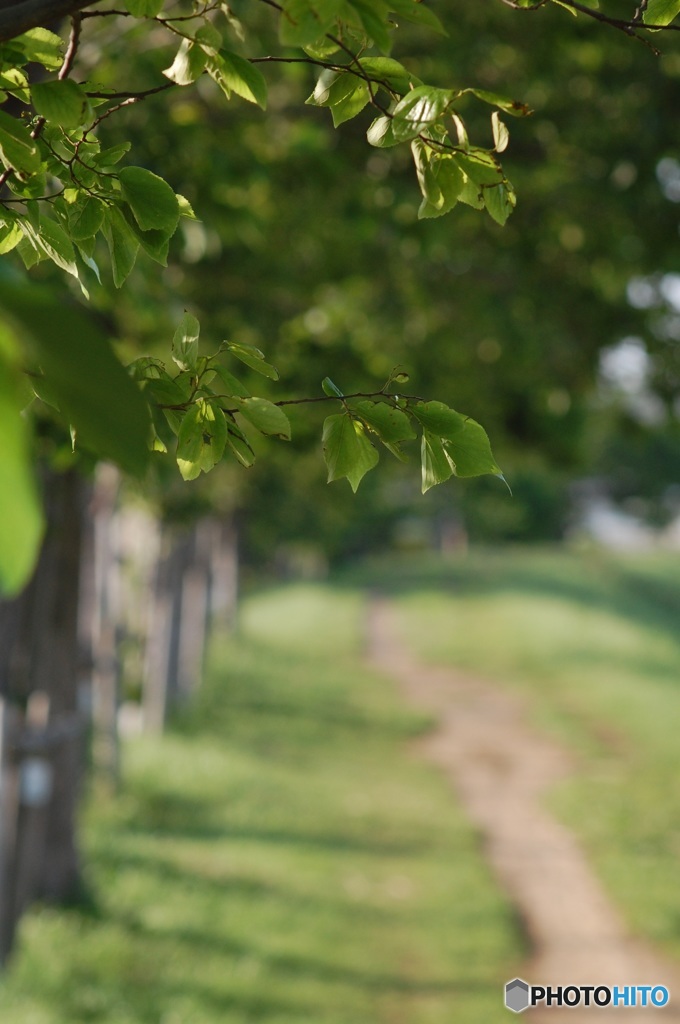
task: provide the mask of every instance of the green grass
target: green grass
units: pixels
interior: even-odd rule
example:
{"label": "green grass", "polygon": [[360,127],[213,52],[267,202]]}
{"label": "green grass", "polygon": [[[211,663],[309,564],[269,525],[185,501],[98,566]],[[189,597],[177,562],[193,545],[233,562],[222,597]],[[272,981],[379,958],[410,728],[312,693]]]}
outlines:
{"label": "green grass", "polygon": [[207,682],[193,706],[161,740],[142,739],[127,746],[124,795],[113,801],[90,801],[84,831],[94,906],[68,911],[36,909],[24,919],[16,962],[0,987],[1,1018],[13,1024],[302,1024],[500,1024],[507,1012],[500,1005],[501,983],[518,969],[526,951],[514,916],[488,875],[475,836],[460,814],[443,779],[414,755],[411,742],[427,723],[401,705],[389,681],[362,668],[361,601],[357,594],[304,586],[264,594],[245,605],[240,639],[214,645]]}
{"label": "green grass", "polygon": [[551,732],[575,752],[579,776],[553,793],[552,805],[581,836],[603,880],[634,929],[680,956],[680,887],[677,883],[680,843],[680,558],[676,555],[615,558],[597,552],[515,551],[474,553],[450,560],[412,559],[362,572],[361,580],[398,595],[405,634],[412,645],[425,659],[461,666],[525,694],[535,723]]}

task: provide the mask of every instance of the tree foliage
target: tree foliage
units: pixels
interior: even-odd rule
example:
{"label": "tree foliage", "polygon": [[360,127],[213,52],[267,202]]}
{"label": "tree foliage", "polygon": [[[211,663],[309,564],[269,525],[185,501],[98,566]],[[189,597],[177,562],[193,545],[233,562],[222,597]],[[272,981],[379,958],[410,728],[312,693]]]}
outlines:
{"label": "tree foliage", "polygon": [[[262,71],[269,65],[312,66],[319,76],[307,103],[329,110],[334,127],[372,113],[366,128],[367,143],[391,164],[394,152],[410,152],[420,193],[419,219],[433,220],[461,205],[486,211],[493,222],[504,225],[515,206],[515,192],[498,158],[508,145],[507,117],[528,114],[528,106],[493,87],[451,84],[424,61],[392,57],[394,39],[409,22],[419,38],[442,35],[442,24],[428,7],[413,0],[293,0],[234,8],[222,3],[164,5],[160,0],[129,0],[124,11],[73,3],[67,40],[38,24],[0,22],[5,41],[0,49],[3,108],[0,112],[1,251],[33,273],[52,262],[98,302],[108,280],[120,289],[142,255],[165,268],[180,224],[185,240],[202,212],[200,194],[184,198],[176,177],[164,169],[179,166],[177,153],[152,159],[125,111],[148,103],[162,117],[168,103],[187,124],[186,140],[192,139],[191,97],[243,101],[255,108],[266,108],[270,83]],[[247,336],[223,345],[220,356],[200,354],[198,321],[186,313],[177,329],[173,349],[174,369],[160,357],[136,359],[125,377],[105,338],[107,331],[90,319],[75,324],[76,303],[68,302],[66,320],[56,311],[63,301],[31,285],[37,312],[19,280],[7,276],[0,281],[0,301],[17,325],[21,346],[10,336],[2,349],[5,401],[15,419],[26,404],[25,370],[33,394],[71,426],[75,446],[115,459],[133,472],[143,471],[147,450],[174,450],[184,479],[197,477],[226,457],[248,466],[254,459],[253,433],[289,438],[290,426],[282,407],[311,398],[277,400],[267,391],[253,395],[236,373],[235,359],[271,382],[277,373]],[[416,432],[420,433],[423,490],[450,477],[499,472],[482,427],[452,411],[447,427],[432,411],[433,402],[402,395],[392,376],[380,390],[312,396],[340,407],[323,424],[324,448],[330,480],[346,477],[354,489],[377,460],[376,441],[398,457]],[[653,42],[660,29],[674,30],[675,6],[651,4],[627,20],[570,2],[564,6]],[[25,427],[7,433],[14,441],[7,472],[18,472],[27,515],[17,517],[35,525],[37,502],[28,471],[29,445]],[[540,18],[555,2],[513,4],[516,18]],[[17,551],[35,548],[36,529],[27,527]],[[5,579],[16,584],[27,571],[14,568]],[[209,159],[224,160],[202,136]],[[194,149],[187,153],[188,167],[204,158]],[[226,187],[214,167],[210,187]],[[177,131],[172,138],[181,150],[183,134]],[[431,376],[436,387],[439,371],[433,362]],[[109,56],[115,44],[124,59]]]}

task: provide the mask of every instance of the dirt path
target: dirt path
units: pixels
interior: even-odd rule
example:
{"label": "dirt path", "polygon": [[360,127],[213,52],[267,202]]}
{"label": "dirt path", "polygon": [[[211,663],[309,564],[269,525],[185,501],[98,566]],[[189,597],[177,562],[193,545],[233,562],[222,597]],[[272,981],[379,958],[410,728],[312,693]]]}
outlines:
{"label": "dirt path", "polygon": [[531,984],[557,984],[664,985],[671,990],[671,1003],[665,1009],[555,1009],[530,1011],[528,1019],[540,1024],[618,1019],[635,1024],[680,1022],[680,984],[677,967],[630,936],[593,873],[572,833],[550,815],[543,805],[543,794],[572,771],[567,753],[529,726],[521,698],[460,672],[421,664],[404,648],[395,613],[387,601],[374,600],[369,611],[369,652],[374,665],[396,677],[410,701],[436,714],[440,725],[422,744],[423,752],[443,769],[450,778],[469,817],[479,829],[489,863],[523,919],[535,953],[519,974]]}

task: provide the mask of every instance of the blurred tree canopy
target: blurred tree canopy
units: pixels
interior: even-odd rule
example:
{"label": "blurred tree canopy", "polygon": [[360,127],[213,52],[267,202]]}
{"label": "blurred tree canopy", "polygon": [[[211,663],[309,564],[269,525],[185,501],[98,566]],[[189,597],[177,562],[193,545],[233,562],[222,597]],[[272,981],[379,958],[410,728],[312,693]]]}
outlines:
{"label": "blurred tree canopy", "polygon": [[[645,13],[613,0],[588,11],[573,3],[494,2],[445,12],[406,0],[250,2],[163,5],[159,0],[128,0],[124,13],[108,14],[105,5],[75,5],[65,50],[52,32],[36,27],[4,44],[0,124],[2,251],[31,272],[30,292],[9,274],[0,280],[0,302],[28,330],[37,419],[50,418],[50,400],[76,428],[85,448],[141,472],[148,433],[145,409],[166,368],[169,342],[187,307],[196,314],[211,345],[191,350],[191,360],[206,359],[225,337],[234,339],[251,370],[262,370],[261,349],[282,374],[275,391],[266,370],[256,394],[266,404],[302,395],[323,398],[320,381],[330,373],[340,394],[379,393],[398,366],[409,371],[414,395],[440,398],[485,423],[517,495],[511,502],[497,481],[426,498],[424,507],[446,518],[455,499],[481,532],[552,536],[564,527],[565,482],[572,474],[612,467],[612,437],[675,430],[678,361],[677,248],[680,163],[675,118],[680,63],[672,2],[649,0]],[[413,507],[413,484],[398,466],[369,477],[360,514],[352,513],[349,491],[322,503],[317,406],[304,404],[289,411],[296,453],[274,449],[246,476],[224,463],[200,487],[223,507],[248,507],[253,549],[264,550],[277,537],[325,534],[333,551],[355,550],[386,534],[389,523]],[[599,384],[602,353],[637,338],[647,359],[642,404],[610,403],[608,432],[592,433],[594,406],[608,401]],[[26,416],[16,428],[26,356],[9,333],[0,347],[14,453],[2,456],[15,496],[29,491]],[[99,321],[96,332],[118,338],[115,357],[105,342],[70,350],[82,326],[58,327],[47,298],[40,316],[33,311],[37,282],[53,288],[52,301],[64,306],[64,281],[54,281],[54,264],[67,274],[73,316],[78,288],[84,288]],[[434,483],[454,470],[446,438],[427,453]],[[108,362],[135,360],[142,352],[163,360],[136,364],[144,395]],[[247,431],[226,439],[246,463],[262,443]],[[159,453],[153,469],[170,501],[184,501],[184,484],[168,483]],[[39,445],[68,459],[51,426],[39,430]],[[526,112],[534,116],[512,122],[511,146],[505,153],[508,115]],[[186,396],[162,403],[184,416],[190,407]],[[157,449],[172,440],[155,414]],[[260,433],[286,433],[279,421],[260,421]],[[102,407],[114,410],[109,428],[97,431]],[[194,345],[192,318],[176,345]],[[196,429],[205,438],[207,413],[195,413]],[[198,442],[189,476],[207,455]],[[360,436],[357,458],[373,461]],[[326,431],[332,442],[345,427],[339,422]],[[63,389],[78,376],[88,387]]]}

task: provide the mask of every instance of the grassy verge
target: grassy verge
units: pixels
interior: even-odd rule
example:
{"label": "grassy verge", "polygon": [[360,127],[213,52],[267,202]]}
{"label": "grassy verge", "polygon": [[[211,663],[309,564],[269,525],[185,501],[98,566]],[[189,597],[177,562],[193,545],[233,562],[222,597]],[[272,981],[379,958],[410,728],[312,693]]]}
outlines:
{"label": "grassy verge", "polygon": [[680,957],[680,887],[676,884],[680,840],[680,558],[672,555],[616,558],[595,552],[477,552],[448,562],[411,560],[378,569],[362,579],[398,595],[403,613],[403,627],[412,645],[423,657],[464,667],[524,692],[537,725],[550,730],[577,753],[579,776],[554,794],[554,807],[583,838],[600,874],[633,927]]}
{"label": "grassy verge", "polygon": [[207,682],[193,706],[161,740],[137,740],[127,748],[125,794],[113,802],[91,802],[86,815],[85,842],[95,905],[88,910],[34,910],[24,921],[17,960],[0,987],[3,1019],[19,1024],[239,1024],[260,1021],[270,1024],[483,1024],[506,1019],[500,1003],[501,983],[520,965],[524,952],[513,916],[488,876],[471,831],[457,811],[445,782],[410,753],[409,742],[425,722],[402,708],[389,682],[361,668],[361,603],[357,595],[299,586],[260,597],[245,607],[241,638],[215,645]]}

